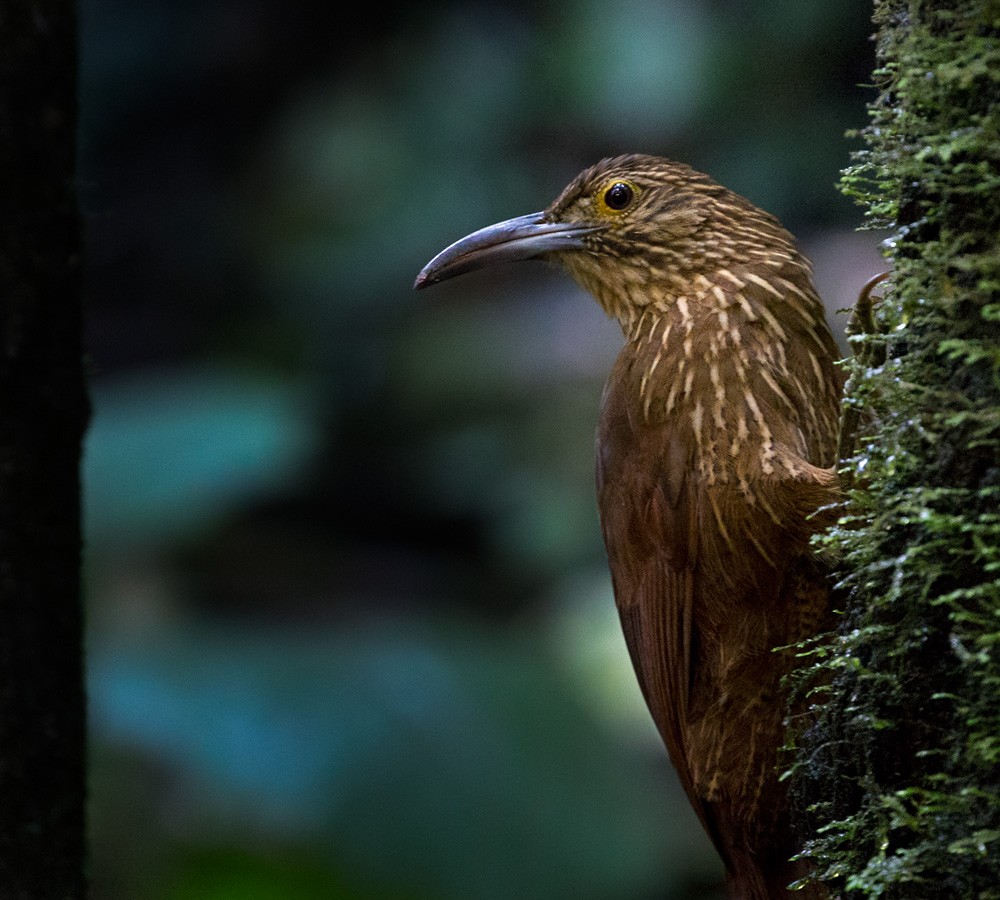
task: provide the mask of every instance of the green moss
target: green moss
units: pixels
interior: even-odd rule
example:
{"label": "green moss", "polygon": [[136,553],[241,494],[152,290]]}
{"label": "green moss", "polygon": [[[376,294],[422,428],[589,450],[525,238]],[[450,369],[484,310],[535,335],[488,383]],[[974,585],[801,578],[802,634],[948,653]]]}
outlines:
{"label": "green moss", "polygon": [[894,229],[886,250],[894,269],[891,286],[875,314],[881,334],[858,337],[846,402],[864,417],[854,456],[841,462],[854,483],[841,523],[821,540],[838,561],[839,632],[831,639],[803,647],[799,691],[809,690],[815,713],[812,725],[799,737],[793,789],[810,837],[804,853],[816,863],[817,878],[847,897],[927,898],[944,896],[1000,899],[1000,522],[1000,2],[989,0],[938,2],[877,0],[875,10],[879,58],[870,124],[862,132],[866,145],[843,176],[843,189],[865,205],[868,222]]}

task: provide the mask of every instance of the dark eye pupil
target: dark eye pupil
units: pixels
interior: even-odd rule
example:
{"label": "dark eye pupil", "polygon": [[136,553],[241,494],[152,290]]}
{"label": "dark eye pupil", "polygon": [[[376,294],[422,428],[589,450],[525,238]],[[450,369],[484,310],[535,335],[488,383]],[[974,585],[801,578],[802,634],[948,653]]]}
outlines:
{"label": "dark eye pupil", "polygon": [[633,189],[627,184],[618,182],[612,185],[606,192],[604,196],[605,203],[612,209],[617,210],[621,210],[628,206],[633,198]]}

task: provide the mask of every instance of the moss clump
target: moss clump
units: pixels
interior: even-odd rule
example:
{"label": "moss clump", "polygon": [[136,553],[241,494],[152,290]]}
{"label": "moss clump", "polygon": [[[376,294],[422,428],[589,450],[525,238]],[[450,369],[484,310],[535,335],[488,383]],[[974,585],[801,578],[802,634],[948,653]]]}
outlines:
{"label": "moss clump", "polygon": [[875,7],[879,61],[865,144],[843,177],[844,189],[865,204],[870,222],[895,231],[886,248],[895,269],[886,298],[876,310],[881,334],[859,338],[845,403],[858,408],[864,420],[853,457],[841,462],[855,483],[839,526],[821,539],[837,554],[841,625],[833,640],[803,647],[803,677],[812,684],[817,718],[799,739],[794,793],[811,829],[804,855],[815,861],[817,878],[846,898],[1000,898],[1000,3],[995,0],[877,0]]}

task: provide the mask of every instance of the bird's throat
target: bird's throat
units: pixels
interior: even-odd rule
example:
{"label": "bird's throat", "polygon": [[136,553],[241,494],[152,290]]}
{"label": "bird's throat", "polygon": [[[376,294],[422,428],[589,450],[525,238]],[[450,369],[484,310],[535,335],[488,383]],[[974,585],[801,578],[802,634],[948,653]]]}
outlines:
{"label": "bird's throat", "polygon": [[[707,485],[733,480],[742,486],[755,477],[798,477],[798,459],[817,465],[830,465],[831,435],[836,433],[836,397],[838,389],[822,309],[814,295],[799,298],[807,309],[784,300],[768,304],[769,288],[753,280],[754,273],[725,271],[712,280],[700,275],[688,283],[683,293],[662,292],[641,307],[632,303],[629,292],[597,299],[617,314],[627,340],[624,353],[630,356],[635,408],[642,422],[651,427],[664,423],[687,435],[694,472]],[[825,404],[816,404],[817,395],[827,398]]]}

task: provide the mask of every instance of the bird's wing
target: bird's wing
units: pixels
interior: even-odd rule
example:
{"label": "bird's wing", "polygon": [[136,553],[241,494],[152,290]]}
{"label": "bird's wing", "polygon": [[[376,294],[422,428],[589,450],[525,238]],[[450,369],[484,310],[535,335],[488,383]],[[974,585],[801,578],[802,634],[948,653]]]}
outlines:
{"label": "bird's wing", "polygon": [[699,648],[696,618],[697,539],[677,540],[672,536],[692,530],[697,519],[685,478],[679,486],[668,479],[654,489],[640,515],[647,525],[641,531],[627,483],[604,481],[600,491],[601,520],[623,633],[642,693],[690,803],[724,859],[729,856],[708,801],[696,780],[689,729]]}
{"label": "bird's wing", "polygon": [[[626,389],[627,378],[617,371],[611,375],[602,403],[602,413],[597,439],[597,489],[602,528],[622,629],[641,691],[692,806],[722,853],[723,849],[704,801],[696,788],[688,755],[686,724],[697,650],[694,623],[694,584],[697,561],[697,518],[690,491],[691,443],[675,432],[650,427],[636,419]],[[620,358],[616,371],[628,366],[627,359]]]}
{"label": "bird's wing", "polygon": [[[717,606],[728,585],[753,584],[761,599],[781,596],[788,565],[768,566],[762,558],[787,558],[796,542],[804,550],[808,534],[791,535],[768,516],[746,508],[734,486],[713,495],[699,480],[692,464],[693,440],[680,429],[641,421],[628,397],[613,375],[604,398],[598,440],[597,484],[602,527],[624,635],[641,690],[692,805],[725,860],[729,861],[731,848],[723,839],[707,783],[712,780],[711,765],[731,765],[740,752],[714,756],[734,741],[714,732],[705,708],[714,701],[711,668],[718,663],[704,658],[701,614],[709,594]],[[754,483],[757,498],[786,522],[799,522],[832,496],[833,473],[795,457],[795,465],[774,467],[785,474]],[[760,638],[769,647],[786,642],[777,632]],[[736,610],[746,598],[733,595],[729,599]],[[720,532],[719,519],[728,523],[728,534]],[[783,615],[770,616],[780,628]],[[783,445],[776,452],[795,455]]]}

